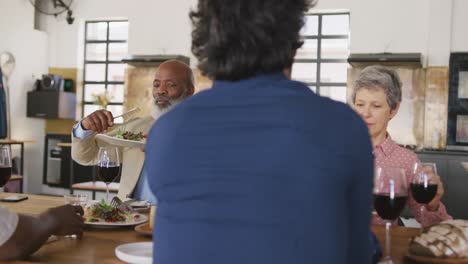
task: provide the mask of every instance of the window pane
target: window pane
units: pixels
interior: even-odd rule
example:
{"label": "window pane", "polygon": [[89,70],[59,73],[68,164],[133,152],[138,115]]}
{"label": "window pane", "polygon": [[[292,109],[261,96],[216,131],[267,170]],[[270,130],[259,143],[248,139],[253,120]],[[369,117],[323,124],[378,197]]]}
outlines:
{"label": "window pane", "polygon": [[322,52],[321,57],[325,59],[347,59],[349,54],[349,52],[348,39],[323,39],[322,41],[321,52]]}
{"label": "window pane", "polygon": [[320,95],[323,96],[327,97],[340,102],[346,103],[347,96],[346,92],[347,90],[345,86],[341,87],[331,87],[321,86],[320,89]]}
{"label": "window pane", "polygon": [[[107,110],[111,112],[113,116],[121,115],[123,112],[123,106],[121,105],[108,105],[107,108]],[[123,121],[123,119],[122,118],[118,118],[113,121],[116,123],[122,123]]]}
{"label": "window pane", "polygon": [[101,94],[105,92],[105,85],[87,84],[84,88],[84,101],[87,102],[94,102],[95,100],[93,94]]}
{"label": "window pane", "polygon": [[124,80],[125,64],[109,64],[108,67],[108,81],[119,81],[123,82]]}
{"label": "window pane", "polygon": [[321,70],[320,81],[321,83],[334,82],[345,83],[347,80],[347,70],[348,64],[346,63],[322,63],[321,66]]}
{"label": "window pane", "polygon": [[86,104],[85,106],[84,104],[84,110],[83,115],[84,117],[90,114],[95,111],[100,109],[100,106],[96,105],[90,105]]}
{"label": "window pane", "polygon": [[324,15],[322,18],[322,34],[325,35],[348,35],[349,33],[349,15]]}
{"label": "window pane", "polygon": [[466,115],[459,115],[457,116],[456,133],[456,141],[460,143],[468,143],[468,116]]}
{"label": "window pane", "polygon": [[128,38],[128,22],[110,22],[109,27],[109,39],[112,40],[127,40]]}
{"label": "window pane", "polygon": [[94,44],[86,44],[86,60],[90,61],[105,61],[106,59],[106,45],[105,43],[101,43],[97,44],[93,43]]}
{"label": "window pane", "polygon": [[87,30],[86,39],[89,40],[106,40],[107,38],[107,22],[100,22],[96,23],[87,23]]}
{"label": "window pane", "polygon": [[316,64],[314,63],[294,63],[292,69],[292,78],[299,81],[308,82],[315,82],[316,80]]}
{"label": "window pane", "polygon": [[108,92],[112,97],[113,98],[109,101],[112,102],[119,103],[123,103],[124,99],[124,86],[122,85],[109,85],[108,88]]}
{"label": "window pane", "polygon": [[295,59],[316,59],[317,57],[317,40],[313,39],[307,39],[306,41],[305,39],[303,46],[299,49],[297,51]]}
{"label": "window pane", "polygon": [[305,17],[305,22],[304,26],[301,30],[300,35],[303,36],[313,36],[318,35],[318,16],[314,15],[308,15],[306,16]]}
{"label": "window pane", "polygon": [[127,43],[110,43],[109,46],[109,60],[112,61],[120,61],[127,55],[128,51],[128,47]]}
{"label": "window pane", "polygon": [[85,81],[105,81],[105,64],[86,64],[85,67]]}
{"label": "window pane", "polygon": [[466,71],[461,71],[459,72],[458,89],[458,99],[468,99],[468,72]]}
{"label": "window pane", "polygon": [[312,86],[309,86],[310,89],[315,93],[316,93],[316,87]]}

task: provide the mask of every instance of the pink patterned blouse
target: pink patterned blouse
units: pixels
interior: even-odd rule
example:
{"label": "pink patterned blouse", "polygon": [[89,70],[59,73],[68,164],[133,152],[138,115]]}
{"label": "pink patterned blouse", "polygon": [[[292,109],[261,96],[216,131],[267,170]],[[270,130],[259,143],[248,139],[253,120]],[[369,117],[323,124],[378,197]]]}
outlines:
{"label": "pink patterned blouse", "polygon": [[[408,188],[414,174],[413,173],[413,167],[415,163],[419,161],[416,154],[411,151],[399,146],[391,139],[389,134],[382,144],[375,146],[373,152],[375,160],[375,166],[388,167],[393,167],[404,168],[408,183]],[[436,224],[445,220],[452,219],[452,217],[448,214],[444,205],[440,203],[438,211],[432,212],[428,210],[424,211],[423,223],[421,223],[421,215],[420,206],[414,199],[409,189],[408,189],[409,193],[408,200],[408,206],[416,220],[424,227]],[[377,217],[377,219],[372,223],[377,224],[384,224],[383,220]]]}

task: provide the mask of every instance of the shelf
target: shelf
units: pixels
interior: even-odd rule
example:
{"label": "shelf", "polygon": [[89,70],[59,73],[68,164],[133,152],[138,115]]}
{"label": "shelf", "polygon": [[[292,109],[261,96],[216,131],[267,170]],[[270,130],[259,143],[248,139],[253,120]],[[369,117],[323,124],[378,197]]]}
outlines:
{"label": "shelf", "polygon": [[14,144],[31,143],[36,143],[36,141],[32,140],[22,140],[6,139],[0,139],[0,144]]}
{"label": "shelf", "polygon": [[23,176],[19,175],[12,175],[9,181],[19,180],[23,180]]}
{"label": "shelf", "polygon": [[[99,191],[106,191],[106,185],[104,182],[100,181],[95,181],[97,182],[86,182],[73,184],[72,187],[73,190],[80,190]],[[120,184],[118,183],[111,183],[109,186],[109,191],[112,192],[118,192],[118,191]]]}

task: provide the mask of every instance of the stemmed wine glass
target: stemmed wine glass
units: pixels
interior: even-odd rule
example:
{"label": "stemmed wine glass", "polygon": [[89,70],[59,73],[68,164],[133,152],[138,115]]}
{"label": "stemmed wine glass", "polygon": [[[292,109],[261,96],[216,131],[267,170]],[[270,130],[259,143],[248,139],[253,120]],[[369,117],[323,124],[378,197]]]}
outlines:
{"label": "stemmed wine glass", "polygon": [[406,204],[408,194],[407,183],[404,169],[391,167],[377,167],[375,172],[374,181],[374,188],[373,192],[374,198],[374,207],[380,217],[385,220],[386,234],[386,255],[380,263],[393,263],[391,256],[390,226],[399,216]]}
{"label": "stemmed wine glass", "polygon": [[120,165],[119,152],[117,147],[109,146],[99,148],[97,169],[98,175],[106,184],[106,203],[109,203],[109,184],[112,183],[115,178],[119,175],[120,171]]}
{"label": "stemmed wine glass", "polygon": [[427,204],[436,196],[438,187],[438,182],[436,164],[434,163],[415,163],[414,168],[414,175],[411,181],[410,187],[412,195],[416,202],[420,204],[421,219],[420,220],[422,226],[424,223],[424,209]]}
{"label": "stemmed wine glass", "polygon": [[0,146],[0,191],[3,191],[3,186],[10,180],[12,172],[12,162],[11,158],[10,149],[8,146]]}

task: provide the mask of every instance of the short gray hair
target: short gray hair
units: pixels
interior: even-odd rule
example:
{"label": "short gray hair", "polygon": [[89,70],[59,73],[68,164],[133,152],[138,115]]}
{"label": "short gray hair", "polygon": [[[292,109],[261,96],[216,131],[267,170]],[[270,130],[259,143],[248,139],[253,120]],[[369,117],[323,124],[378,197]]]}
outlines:
{"label": "short gray hair", "polygon": [[387,98],[387,102],[393,111],[402,100],[402,83],[396,71],[395,70],[378,65],[368,66],[369,67],[364,68],[355,81],[353,86],[352,101],[354,105],[356,98],[357,93],[361,88],[374,90],[379,89],[383,89],[385,94]]}

